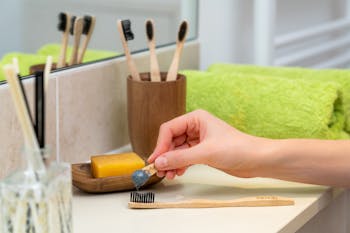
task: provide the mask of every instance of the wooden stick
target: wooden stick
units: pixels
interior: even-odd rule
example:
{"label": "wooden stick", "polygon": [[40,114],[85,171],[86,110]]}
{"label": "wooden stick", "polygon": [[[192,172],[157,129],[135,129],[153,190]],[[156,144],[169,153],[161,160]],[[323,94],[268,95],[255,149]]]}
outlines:
{"label": "wooden stick", "polygon": [[119,32],[121,41],[123,46],[127,62],[128,67],[132,77],[134,80],[141,81],[140,75],[132,58],[126,41],[122,26],[121,20],[118,20],[117,23],[117,28]]}
{"label": "wooden stick", "polygon": [[27,111],[25,105],[24,97],[20,89],[19,81],[15,72],[15,69],[13,65],[5,65],[3,68],[7,79],[16,110],[18,119],[19,119],[21,127],[25,140],[26,145],[30,148],[34,150],[36,149],[39,150],[39,148],[37,140],[35,136],[34,130]]}
{"label": "wooden stick", "polygon": [[128,205],[129,208],[140,209],[149,209],[172,208],[207,208],[230,207],[255,207],[278,206],[286,206],[295,204],[294,200],[289,198],[276,196],[258,196],[256,197],[252,197],[242,198],[234,200],[217,200],[197,199],[185,201],[175,202],[163,202],[147,203],[129,202]]}
{"label": "wooden stick", "polygon": [[94,30],[95,25],[96,21],[96,17],[92,16],[91,17],[91,23],[88,34],[86,36],[83,42],[82,48],[79,51],[78,60],[78,64],[81,64],[83,61],[84,56],[90,40],[93,32]]}
{"label": "wooden stick", "polygon": [[67,47],[69,39],[69,30],[71,26],[71,17],[69,14],[65,13],[66,17],[66,23],[65,30],[62,36],[61,48],[59,57],[58,59],[57,68],[61,68],[66,66],[66,59]]}
{"label": "wooden stick", "polygon": [[49,81],[49,77],[52,67],[52,60],[53,60],[52,56],[48,56],[46,60],[45,68],[44,73],[44,85],[45,95],[45,99],[47,99],[48,85]]}
{"label": "wooden stick", "polygon": [[45,167],[43,161],[37,152],[39,152],[39,146],[38,141],[35,135],[34,129],[31,121],[29,115],[30,114],[26,108],[23,94],[21,91],[19,81],[16,74],[15,69],[13,65],[6,65],[3,67],[6,78],[8,82],[10,91],[13,99],[16,111],[21,127],[25,140],[25,144],[27,148],[33,151],[28,154],[28,165],[30,170],[37,170],[45,171]]}
{"label": "wooden stick", "polygon": [[80,41],[81,36],[83,27],[83,18],[80,17],[76,19],[74,25],[74,31],[73,33],[74,37],[74,41],[73,50],[71,56],[70,62],[69,65],[73,65],[77,64],[78,58],[78,53],[79,49]]}

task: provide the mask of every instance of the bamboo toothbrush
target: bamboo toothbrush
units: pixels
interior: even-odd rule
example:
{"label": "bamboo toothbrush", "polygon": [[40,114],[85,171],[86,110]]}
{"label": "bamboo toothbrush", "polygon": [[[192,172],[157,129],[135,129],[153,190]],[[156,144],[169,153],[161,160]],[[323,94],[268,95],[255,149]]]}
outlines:
{"label": "bamboo toothbrush", "polygon": [[90,40],[95,26],[96,21],[96,17],[88,15],[85,15],[83,19],[84,23],[83,24],[83,28],[82,32],[85,36],[82,47],[79,51],[78,60],[78,64],[81,64],[83,61],[84,55],[88,46]]}
{"label": "bamboo toothbrush", "polygon": [[137,189],[138,189],[146,183],[152,175],[154,175],[157,171],[154,165],[154,163],[151,164],[139,170],[136,170],[132,175],[132,180],[136,188]]}
{"label": "bamboo toothbrush", "polygon": [[65,12],[61,12],[58,16],[59,19],[58,30],[63,32],[61,46],[60,54],[58,59],[57,68],[61,68],[66,66],[66,60],[67,46],[69,38],[69,32],[71,25],[71,18],[69,14]]}
{"label": "bamboo toothbrush", "polygon": [[178,32],[178,34],[176,44],[176,48],[175,52],[171,65],[167,74],[166,82],[167,81],[175,81],[177,77],[177,75],[179,64],[180,59],[182,51],[187,34],[188,30],[188,25],[187,21],[183,21],[180,26]]}
{"label": "bamboo toothbrush", "polygon": [[74,40],[73,49],[70,60],[69,64],[70,66],[73,65],[77,64],[78,58],[78,54],[80,42],[80,40],[83,28],[83,19],[80,17],[76,18],[76,16],[71,17],[71,21],[70,34],[74,36]]}
{"label": "bamboo toothbrush", "polygon": [[153,82],[159,82],[162,80],[161,79],[157,57],[155,50],[155,35],[154,24],[153,20],[150,19],[146,21],[146,33],[148,40],[148,44],[150,52],[150,80]]}
{"label": "bamboo toothbrush", "polygon": [[132,40],[134,39],[134,35],[131,30],[131,24],[130,20],[118,20],[117,22],[117,26],[120,36],[120,37],[124,50],[127,61],[128,67],[132,77],[134,80],[141,81],[139,74],[139,73],[133,60],[130,53],[127,43],[128,40]]}
{"label": "bamboo toothbrush", "polygon": [[237,199],[233,200],[218,200],[200,199],[196,199],[184,201],[174,202],[154,202],[154,193],[152,192],[140,193],[136,192],[132,192],[130,197],[130,201],[128,204],[128,208],[139,209],[150,209],[173,208],[208,208],[231,207],[255,207],[278,206],[285,206],[294,205],[295,203],[293,199],[284,197],[276,196],[261,196],[242,198]]}
{"label": "bamboo toothbrush", "polygon": [[[39,147],[37,139],[35,136],[35,134],[33,126],[29,116],[30,114],[25,107],[25,103],[23,94],[20,87],[19,81],[16,75],[14,65],[5,65],[3,68],[7,80],[9,85],[10,90],[17,114],[25,140],[26,146],[34,151],[39,151]],[[45,170],[45,168],[42,159],[37,157],[35,153],[29,153],[30,158],[28,160],[29,164],[29,169],[33,171],[35,167],[41,170]]]}

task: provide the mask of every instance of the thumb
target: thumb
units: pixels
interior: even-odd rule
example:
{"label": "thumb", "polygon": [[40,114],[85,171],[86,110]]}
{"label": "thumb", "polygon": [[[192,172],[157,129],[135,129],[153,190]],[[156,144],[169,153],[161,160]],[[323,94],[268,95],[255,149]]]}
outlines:
{"label": "thumb", "polygon": [[202,163],[203,161],[203,148],[202,150],[200,146],[194,146],[194,147],[183,149],[174,150],[167,152],[160,156],[155,160],[155,166],[158,170],[162,171],[163,170],[172,170],[181,168],[189,166],[195,164]]}

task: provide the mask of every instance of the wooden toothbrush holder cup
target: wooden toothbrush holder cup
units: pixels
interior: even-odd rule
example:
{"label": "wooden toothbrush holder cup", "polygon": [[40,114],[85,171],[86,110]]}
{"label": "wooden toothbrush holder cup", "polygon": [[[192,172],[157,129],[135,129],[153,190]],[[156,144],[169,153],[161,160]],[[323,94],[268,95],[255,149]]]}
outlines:
{"label": "wooden toothbrush holder cup", "polygon": [[185,113],[186,109],[186,77],[178,73],[177,80],[173,81],[165,81],[167,73],[162,71],[161,74],[162,82],[150,82],[150,73],[141,73],[140,75],[141,81],[133,80],[130,75],[127,79],[127,104],[128,118],[129,136],[133,151],[146,160],[151,154],[156,146],[159,130],[161,124]]}

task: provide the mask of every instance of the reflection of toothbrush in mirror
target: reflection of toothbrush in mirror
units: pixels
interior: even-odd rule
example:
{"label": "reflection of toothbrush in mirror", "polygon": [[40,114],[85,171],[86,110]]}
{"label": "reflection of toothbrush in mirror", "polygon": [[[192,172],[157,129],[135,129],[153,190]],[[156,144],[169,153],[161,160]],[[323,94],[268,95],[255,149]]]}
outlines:
{"label": "reflection of toothbrush in mirror", "polygon": [[147,182],[151,176],[155,174],[157,171],[154,165],[154,163],[151,164],[139,170],[136,170],[132,175],[132,180],[137,190]]}
{"label": "reflection of toothbrush in mirror", "polygon": [[71,18],[69,14],[64,12],[62,12],[58,15],[59,19],[58,30],[63,32],[62,40],[61,44],[61,48],[59,57],[57,65],[57,68],[61,68],[66,66],[66,58],[67,46],[69,38],[69,32],[71,25],[70,27],[71,22]]}
{"label": "reflection of toothbrush in mirror", "polygon": [[150,81],[154,82],[160,82],[161,80],[159,68],[159,66],[155,49],[155,35],[154,24],[153,20],[150,19],[146,21],[146,33],[148,40],[148,44],[150,52]]}
{"label": "reflection of toothbrush in mirror", "polygon": [[80,42],[80,40],[83,28],[83,20],[81,17],[77,18],[75,17],[77,16],[73,16],[71,19],[71,21],[70,34],[74,36],[74,40],[73,49],[70,60],[69,65],[73,65],[77,64],[78,58],[78,53]]}
{"label": "reflection of toothbrush in mirror", "polygon": [[95,26],[96,21],[96,17],[88,15],[85,15],[83,19],[84,20],[83,24],[83,28],[82,32],[85,36],[85,38],[83,42],[82,47],[79,51],[78,60],[78,64],[81,64],[83,61],[84,56],[90,40]]}
{"label": "reflection of toothbrush in mirror", "polygon": [[134,35],[131,30],[131,24],[130,20],[118,20],[117,22],[117,26],[120,36],[121,41],[123,46],[127,62],[128,67],[131,74],[131,76],[134,80],[141,81],[139,73],[133,60],[130,53],[128,46],[127,41],[132,40],[134,39]]}
{"label": "reflection of toothbrush in mirror", "polygon": [[188,30],[188,25],[187,21],[183,21],[180,26],[179,29],[176,44],[176,48],[174,56],[172,62],[168,71],[166,81],[175,81],[177,77],[177,75],[179,64],[180,59],[182,51],[187,34]]}

